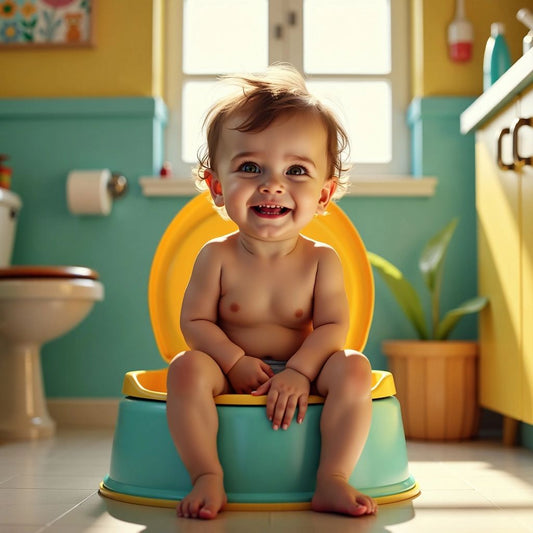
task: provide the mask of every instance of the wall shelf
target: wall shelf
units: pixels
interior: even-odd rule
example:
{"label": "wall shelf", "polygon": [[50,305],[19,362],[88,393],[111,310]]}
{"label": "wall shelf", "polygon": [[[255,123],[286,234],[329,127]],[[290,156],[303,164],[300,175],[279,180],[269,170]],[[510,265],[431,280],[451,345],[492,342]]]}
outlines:
{"label": "wall shelf", "polygon": [[[345,196],[350,197],[430,197],[434,195],[438,179],[434,177],[390,176],[357,178],[352,181],[350,187]],[[144,196],[151,197],[180,196],[189,197],[198,193],[192,179],[176,178],[161,178],[157,176],[141,176],[139,182]]]}

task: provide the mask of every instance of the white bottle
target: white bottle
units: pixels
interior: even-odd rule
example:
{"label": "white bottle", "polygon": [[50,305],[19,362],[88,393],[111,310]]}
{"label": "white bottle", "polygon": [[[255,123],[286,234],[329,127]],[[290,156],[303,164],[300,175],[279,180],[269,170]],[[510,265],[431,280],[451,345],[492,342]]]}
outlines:
{"label": "white bottle", "polygon": [[516,16],[518,20],[524,24],[529,30],[529,31],[523,39],[523,54],[529,51],[529,49],[533,48],[533,14],[528,8],[523,8],[518,11]]}

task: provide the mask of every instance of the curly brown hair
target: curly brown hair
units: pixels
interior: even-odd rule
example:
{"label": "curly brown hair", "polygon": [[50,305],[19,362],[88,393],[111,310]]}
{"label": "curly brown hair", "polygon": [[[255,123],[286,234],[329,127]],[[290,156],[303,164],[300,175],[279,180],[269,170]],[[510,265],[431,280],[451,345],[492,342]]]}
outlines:
{"label": "curly brown hair", "polygon": [[348,171],[349,167],[345,162],[349,149],[349,143],[347,133],[331,109],[309,91],[302,76],[293,66],[285,64],[271,65],[264,73],[222,76],[221,80],[236,87],[236,91],[218,101],[209,109],[204,122],[207,140],[206,145],[198,152],[198,164],[194,171],[198,189],[205,189],[204,178],[204,170],[214,168],[216,164],[216,152],[222,129],[227,120],[241,114],[246,117],[236,129],[241,132],[261,132],[280,116],[295,113],[312,113],[321,120],[327,130],[327,152],[329,167],[329,175],[337,181],[336,199],[340,197],[347,190],[349,182]]}

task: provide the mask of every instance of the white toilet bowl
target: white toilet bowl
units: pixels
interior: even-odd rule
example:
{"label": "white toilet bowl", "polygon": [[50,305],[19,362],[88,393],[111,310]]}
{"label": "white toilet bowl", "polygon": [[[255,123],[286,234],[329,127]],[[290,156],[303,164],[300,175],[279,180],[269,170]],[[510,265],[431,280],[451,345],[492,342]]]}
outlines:
{"label": "white toilet bowl", "polygon": [[96,272],[84,267],[46,267],[15,266],[0,269],[0,441],[11,440],[49,438],[54,434],[55,424],[49,416],[45,401],[40,356],[41,348],[44,343],[63,335],[78,325],[90,312],[95,302],[103,299],[104,290]]}

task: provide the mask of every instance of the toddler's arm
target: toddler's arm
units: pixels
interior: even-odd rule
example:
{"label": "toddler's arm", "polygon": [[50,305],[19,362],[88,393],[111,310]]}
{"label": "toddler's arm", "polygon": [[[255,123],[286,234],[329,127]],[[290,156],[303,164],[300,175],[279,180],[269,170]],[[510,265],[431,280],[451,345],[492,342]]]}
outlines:
{"label": "toddler's arm", "polygon": [[306,414],[310,383],[315,380],[327,359],[334,353],[344,347],[349,324],[349,309],[345,290],[342,266],[338,257],[334,250],[326,246],[318,248],[319,258],[314,295],[313,330],[307,337],[295,354],[288,361],[286,370],[275,376],[256,390],[253,395],[268,394],[267,405],[267,416],[271,420],[274,429],[281,427],[285,430],[290,424],[298,406],[297,422],[301,423]]}
{"label": "toddler's arm", "polygon": [[319,257],[315,288],[313,299],[313,330],[307,337],[295,354],[288,361],[287,368],[292,368],[305,376],[312,382],[316,379],[326,360],[334,353],[344,347],[349,325],[349,308],[345,289],[342,265],[335,251],[331,247],[323,246],[317,249]]}
{"label": "toddler's arm", "polygon": [[220,297],[221,255],[219,251],[223,243],[211,242],[203,247],[197,257],[189,283],[184,295],[181,313],[180,324],[182,332],[190,348],[209,354],[218,364],[226,376],[238,360],[245,355],[243,350],[229,339],[217,324],[218,305]]}

